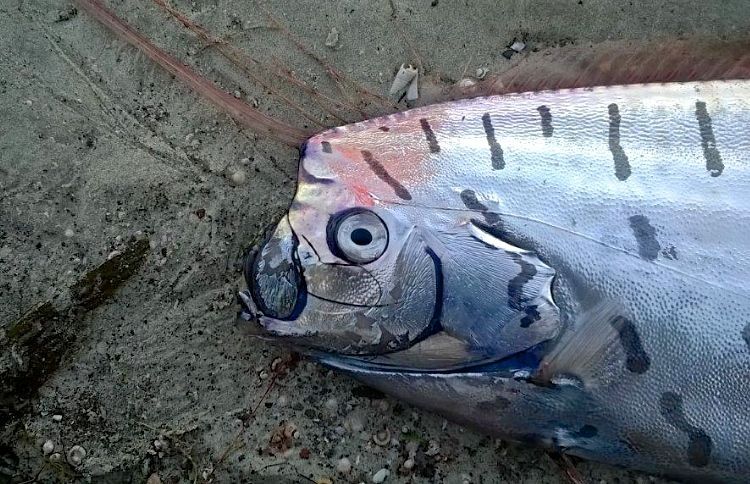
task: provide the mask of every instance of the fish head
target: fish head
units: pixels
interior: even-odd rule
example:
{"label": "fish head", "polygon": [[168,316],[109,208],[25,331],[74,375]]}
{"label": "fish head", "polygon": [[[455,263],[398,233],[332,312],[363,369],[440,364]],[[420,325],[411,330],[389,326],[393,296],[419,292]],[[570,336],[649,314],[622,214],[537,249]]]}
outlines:
{"label": "fish head", "polygon": [[[559,324],[549,292],[553,271],[532,255],[498,240],[472,210],[451,210],[449,197],[461,198],[446,187],[432,160],[439,148],[425,120],[396,115],[391,119],[365,122],[325,132],[310,139],[302,149],[296,194],[289,209],[267,239],[248,256],[245,274],[248,290],[241,293],[241,325],[260,337],[284,341],[309,353],[367,358],[367,365],[438,369],[452,368],[511,355],[555,336]],[[389,120],[388,130],[381,125]]]}
{"label": "fish head", "polygon": [[306,144],[301,158],[297,191],[289,209],[261,246],[253,250],[247,258],[245,274],[248,290],[242,294],[244,325],[259,335],[283,340],[295,346],[352,355],[373,355],[406,349],[429,332],[441,306],[440,269],[414,222],[408,207],[386,206],[377,203],[378,198],[386,196],[362,155],[365,148],[356,150],[357,156],[350,156],[352,150],[338,150],[330,154],[330,142],[314,139]]}

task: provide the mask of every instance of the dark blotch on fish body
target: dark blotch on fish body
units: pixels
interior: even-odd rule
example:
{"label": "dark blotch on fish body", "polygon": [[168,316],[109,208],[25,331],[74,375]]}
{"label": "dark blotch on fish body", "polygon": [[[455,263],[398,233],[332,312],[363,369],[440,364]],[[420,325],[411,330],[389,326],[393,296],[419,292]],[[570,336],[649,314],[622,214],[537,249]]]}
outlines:
{"label": "dark blotch on fish body", "polygon": [[399,182],[390,175],[380,162],[373,157],[372,153],[366,150],[362,150],[361,153],[365,161],[376,176],[391,187],[396,195],[403,200],[411,200],[412,198],[408,190]]}
{"label": "dark blotch on fish body", "polygon": [[538,306],[534,305],[530,305],[525,308],[525,316],[521,319],[520,324],[520,328],[527,328],[537,321],[541,320],[541,315],[538,310]]}
{"label": "dark blotch on fish body", "polygon": [[642,215],[634,215],[629,218],[630,226],[638,243],[639,249],[639,255],[643,258],[649,260],[654,260],[658,257],[661,247],[656,238],[656,231],[654,227],[650,225],[648,218]]}
{"label": "dark blotch on fish body", "polygon": [[689,423],[684,414],[683,403],[682,397],[676,393],[672,392],[664,392],[660,398],[660,404],[661,412],[664,417],[671,425],[684,432],[688,435],[689,440],[687,452],[687,459],[689,464],[695,467],[703,467],[708,464],[712,450],[712,440],[704,430]]}
{"label": "dark blotch on fish body", "polygon": [[619,113],[619,109],[617,104],[613,103],[608,106],[609,118],[609,148],[612,154],[615,167],[615,175],[619,180],[624,181],[631,175],[631,168],[629,164],[628,158],[620,144],[620,127],[621,117]]}
{"label": "dark blotch on fish body", "polygon": [[552,125],[552,116],[550,110],[546,105],[541,105],[537,109],[541,117],[541,123],[542,133],[544,137],[552,137],[554,129]]}
{"label": "dark blotch on fish body", "polygon": [[520,272],[508,282],[508,304],[512,309],[519,310],[523,310],[523,303],[525,302],[523,296],[523,288],[525,284],[532,280],[537,273],[536,267],[532,264],[528,262],[519,254],[511,254],[511,256],[516,263],[520,266]]}
{"label": "dark blotch on fish body", "polygon": [[488,144],[490,148],[492,167],[495,170],[503,169],[505,166],[502,149],[496,138],[495,131],[489,113],[485,113],[482,117],[482,121]]}
{"label": "dark blotch on fish body", "polygon": [[332,153],[332,148],[330,142],[326,141],[323,141],[321,142],[322,150],[324,153]]}
{"label": "dark blotch on fish body", "polygon": [[591,438],[595,437],[598,433],[598,429],[594,426],[588,424],[581,427],[580,431],[575,432],[574,436],[578,438]]}
{"label": "dark blotch on fish body", "polygon": [[422,118],[419,120],[422,129],[424,133],[429,146],[430,153],[436,153],[440,152],[440,147],[438,143],[437,139],[430,125],[428,120],[426,118]]}
{"label": "dark blotch on fish body", "polygon": [[473,190],[467,189],[461,192],[460,196],[463,203],[468,209],[482,212],[486,222],[491,225],[496,225],[500,223],[500,218],[496,213],[490,212],[487,206],[478,201],[476,194]]}
{"label": "dark blotch on fish body", "polygon": [[509,408],[512,403],[508,398],[501,396],[497,396],[494,400],[488,401],[479,402],[477,405],[477,409],[483,412],[492,413]]}
{"label": "dark blotch on fish body", "polygon": [[611,325],[617,330],[622,347],[626,354],[626,368],[633,373],[642,374],[646,372],[650,366],[650,359],[643,347],[640,337],[634,324],[629,320],[621,316],[615,318],[611,321]]}
{"label": "dark blotch on fish body", "polygon": [[723,173],[724,165],[721,156],[716,146],[716,142],[712,126],[712,121],[707,111],[706,102],[696,101],[696,116],[698,123],[700,132],[701,142],[706,163],[706,168],[712,177],[718,177]]}

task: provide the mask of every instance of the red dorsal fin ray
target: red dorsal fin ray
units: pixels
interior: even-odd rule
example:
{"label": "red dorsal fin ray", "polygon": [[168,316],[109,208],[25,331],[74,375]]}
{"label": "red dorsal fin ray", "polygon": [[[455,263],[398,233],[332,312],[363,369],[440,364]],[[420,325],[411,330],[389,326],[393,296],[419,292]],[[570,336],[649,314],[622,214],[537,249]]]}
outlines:
{"label": "red dorsal fin ray", "polygon": [[750,79],[750,39],[728,40],[695,38],[687,40],[666,39],[647,41],[609,41],[592,45],[569,45],[529,54],[508,70],[469,87],[455,87],[450,95],[451,99],[508,93],[615,85],[650,83],[703,81],[733,79]]}
{"label": "red dorsal fin ray", "polygon": [[98,0],[75,0],[78,5],[105,26],[127,42],[140,50],[153,61],[178,78],[199,94],[257,134],[268,136],[290,146],[299,146],[313,133],[283,123],[264,114],[242,101],[216,87],[214,83],[196,72],[174,57],[159,48],[111,12]]}

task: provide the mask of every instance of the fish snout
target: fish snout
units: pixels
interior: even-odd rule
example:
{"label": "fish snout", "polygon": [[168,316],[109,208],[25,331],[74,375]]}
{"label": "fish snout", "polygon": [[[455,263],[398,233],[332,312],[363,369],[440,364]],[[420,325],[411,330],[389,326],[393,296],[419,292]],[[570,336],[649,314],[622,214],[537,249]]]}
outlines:
{"label": "fish snout", "polygon": [[248,289],[240,294],[241,311],[240,318],[245,321],[263,320],[262,316],[279,320],[294,320],[304,308],[306,297],[305,284],[297,254],[298,241],[286,217],[284,217],[263,244],[255,248],[247,255],[245,263],[245,277]]}

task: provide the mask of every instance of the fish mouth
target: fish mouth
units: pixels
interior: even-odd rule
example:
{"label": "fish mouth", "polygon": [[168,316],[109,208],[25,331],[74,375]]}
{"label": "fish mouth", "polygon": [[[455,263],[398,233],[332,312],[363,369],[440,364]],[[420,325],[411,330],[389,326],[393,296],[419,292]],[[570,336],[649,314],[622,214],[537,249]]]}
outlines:
{"label": "fish mouth", "polygon": [[304,309],[307,301],[307,292],[301,266],[297,256],[298,240],[285,216],[263,243],[251,250],[246,257],[245,262],[244,275],[248,289],[240,293],[238,298],[241,308],[238,318],[240,325],[251,334],[258,336],[271,335],[282,336],[297,335],[298,331],[291,322],[297,319]]}

